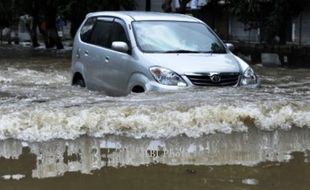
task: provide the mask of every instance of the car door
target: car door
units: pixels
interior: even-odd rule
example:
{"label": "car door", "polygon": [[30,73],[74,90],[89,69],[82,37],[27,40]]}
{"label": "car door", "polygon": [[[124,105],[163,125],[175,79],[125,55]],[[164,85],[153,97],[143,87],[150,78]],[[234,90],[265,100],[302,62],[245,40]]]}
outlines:
{"label": "car door", "polygon": [[104,90],[108,85],[104,79],[104,77],[106,70],[105,68],[106,64],[106,58],[108,58],[110,53],[111,41],[111,34],[113,26],[113,17],[98,17],[91,33],[89,43],[83,50],[83,53],[87,60],[85,63],[85,72],[88,77],[89,81],[89,89]]}
{"label": "car door", "polygon": [[[87,19],[81,28],[79,34],[79,39],[81,40],[76,40],[74,45],[73,54],[74,56],[72,58],[74,63],[82,63],[80,64],[84,67],[80,68],[79,72],[82,72],[85,81],[87,86],[87,87],[92,85],[90,83],[92,80],[88,74],[88,66],[90,61],[88,56],[88,52],[90,44],[90,40],[91,34],[97,18],[96,17],[92,17]],[[78,38],[77,36],[76,39]]]}
{"label": "car door", "polygon": [[121,52],[111,49],[107,55],[106,53],[105,62],[105,69],[106,69],[103,80],[108,83],[108,87],[112,95],[113,94],[120,94],[120,95],[128,93],[127,91],[128,87],[128,82],[130,77],[133,73],[135,69],[134,70],[135,63],[134,65],[134,60],[130,53],[131,45],[129,38],[128,31],[125,22],[120,19],[115,18],[113,23],[113,27],[111,35],[111,44],[114,42],[125,42],[128,44],[129,50],[128,52]]}

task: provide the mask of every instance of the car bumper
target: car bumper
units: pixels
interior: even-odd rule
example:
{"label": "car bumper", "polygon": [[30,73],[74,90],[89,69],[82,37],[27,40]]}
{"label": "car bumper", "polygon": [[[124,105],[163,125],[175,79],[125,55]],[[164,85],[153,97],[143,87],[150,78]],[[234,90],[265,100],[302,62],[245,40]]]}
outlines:
{"label": "car bumper", "polygon": [[[151,81],[145,85],[147,86],[145,87],[146,91],[155,91],[159,92],[164,91],[174,91],[187,89],[192,88],[201,88],[199,87],[201,86],[196,86],[192,84],[188,84],[188,85],[184,87],[185,86],[169,86],[160,84],[154,81]],[[252,89],[259,88],[261,85],[261,81],[258,79],[256,84],[244,85],[237,84],[237,85],[231,87],[254,88]],[[202,88],[209,87],[207,86],[203,86],[205,87],[201,87]]]}

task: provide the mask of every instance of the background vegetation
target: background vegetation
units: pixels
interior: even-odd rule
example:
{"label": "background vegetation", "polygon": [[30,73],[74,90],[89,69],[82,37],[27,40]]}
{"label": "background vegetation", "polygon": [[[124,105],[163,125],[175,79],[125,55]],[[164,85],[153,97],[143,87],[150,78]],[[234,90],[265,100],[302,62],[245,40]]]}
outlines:
{"label": "background vegetation", "polygon": [[9,27],[15,24],[16,25],[19,20],[19,16],[27,14],[34,18],[26,26],[31,35],[31,39],[34,47],[38,46],[37,33],[37,27],[44,38],[46,48],[56,47],[61,50],[63,47],[62,43],[57,33],[56,25],[56,21],[59,16],[62,16],[66,20],[71,21],[71,30],[70,32],[72,37],[74,36],[76,31],[87,13],[97,11],[122,10],[120,9],[131,10],[135,9],[135,4],[134,0],[21,0],[0,0],[0,27]]}
{"label": "background vegetation", "polygon": [[[95,11],[120,10],[135,10],[135,0],[21,0],[0,0],[0,27],[8,27],[17,23],[19,19],[19,16],[27,14],[33,17],[33,21],[26,26],[31,36],[32,42],[34,47],[38,46],[37,35],[37,27],[44,38],[45,46],[48,48],[52,47],[63,48],[61,41],[57,35],[56,20],[58,16],[62,16],[65,20],[69,20],[71,23],[71,36],[74,36],[75,32],[87,13]],[[267,41],[272,42],[277,35],[280,39],[280,43],[285,43],[286,30],[292,17],[296,16],[302,11],[303,7],[307,0],[209,0],[209,4],[213,4],[215,9],[217,9],[215,5],[224,4],[228,12],[237,16],[239,20],[245,24],[249,30],[259,28],[264,30],[267,35]],[[187,10],[186,5],[190,0],[179,0],[181,6],[175,11],[181,13],[186,13]],[[168,12],[172,12],[171,0],[164,0],[162,7],[163,11]]]}

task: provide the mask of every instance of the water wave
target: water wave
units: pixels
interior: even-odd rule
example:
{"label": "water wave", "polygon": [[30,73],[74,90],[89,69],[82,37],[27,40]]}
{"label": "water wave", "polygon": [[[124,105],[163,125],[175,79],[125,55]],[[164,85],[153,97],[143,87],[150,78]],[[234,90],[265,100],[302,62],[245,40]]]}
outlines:
{"label": "water wave", "polygon": [[70,76],[69,71],[63,71],[61,72],[50,69],[42,71],[25,68],[26,69],[19,69],[11,67],[9,67],[6,69],[0,70],[0,83],[15,85],[36,85],[65,84],[69,84],[70,78]]}
{"label": "water wave", "polygon": [[152,138],[168,138],[183,135],[195,138],[210,134],[219,133],[246,132],[249,128],[254,127],[263,130],[272,130],[281,129],[288,130],[295,127],[301,128],[306,127],[310,127],[310,105],[300,102],[268,102],[260,104],[255,103],[242,105],[231,105],[227,104],[190,106],[173,104],[167,105],[123,105],[119,106],[103,104],[91,105],[76,105],[72,107],[53,107],[48,104],[39,104],[15,108],[11,106],[0,108],[0,139],[6,139],[11,138],[32,141],[44,141],[57,138],[66,139],[74,139],[84,135],[96,137],[100,137],[111,134],[137,138],[147,137]]}

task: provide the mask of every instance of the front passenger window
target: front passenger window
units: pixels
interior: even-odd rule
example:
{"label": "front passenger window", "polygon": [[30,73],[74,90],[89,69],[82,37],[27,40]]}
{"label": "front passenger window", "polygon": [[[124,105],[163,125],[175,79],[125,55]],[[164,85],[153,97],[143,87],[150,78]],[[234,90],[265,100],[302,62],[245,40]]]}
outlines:
{"label": "front passenger window", "polygon": [[119,41],[128,43],[128,41],[126,33],[122,25],[116,22],[114,24],[113,36],[112,37],[112,42],[117,41]]}

